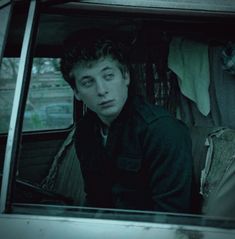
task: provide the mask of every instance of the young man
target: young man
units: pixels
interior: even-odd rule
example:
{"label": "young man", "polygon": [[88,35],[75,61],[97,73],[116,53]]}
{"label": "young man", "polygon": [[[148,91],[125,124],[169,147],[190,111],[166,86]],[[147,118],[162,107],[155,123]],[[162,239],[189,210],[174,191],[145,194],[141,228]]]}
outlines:
{"label": "young man", "polygon": [[86,199],[86,205],[94,207],[148,210],[171,212],[190,212],[192,172],[191,141],[188,130],[183,123],[177,120],[163,108],[149,104],[140,97],[129,94],[132,81],[127,60],[120,44],[104,35],[98,36],[97,32],[88,31],[70,38],[67,42],[64,56],[61,61],[61,70],[65,79],[72,86],[76,98],[84,103],[90,109],[77,124],[74,139],[85,183]]}

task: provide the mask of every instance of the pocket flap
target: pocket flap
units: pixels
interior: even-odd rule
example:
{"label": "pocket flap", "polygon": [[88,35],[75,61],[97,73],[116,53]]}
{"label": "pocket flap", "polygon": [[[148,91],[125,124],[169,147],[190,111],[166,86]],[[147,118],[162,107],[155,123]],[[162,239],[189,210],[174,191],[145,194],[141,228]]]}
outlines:
{"label": "pocket flap", "polygon": [[135,157],[131,157],[122,156],[118,157],[117,161],[117,165],[119,169],[130,171],[138,171],[140,169],[141,163],[141,158]]}

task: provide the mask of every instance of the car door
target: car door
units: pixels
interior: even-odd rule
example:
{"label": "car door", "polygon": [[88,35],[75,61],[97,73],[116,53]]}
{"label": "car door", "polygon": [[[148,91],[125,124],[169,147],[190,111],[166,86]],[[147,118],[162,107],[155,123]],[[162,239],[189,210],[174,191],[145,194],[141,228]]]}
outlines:
{"label": "car door", "polygon": [[[87,108],[74,100],[72,91],[63,80],[59,71],[59,60],[62,54],[63,40],[71,33],[79,28],[99,26],[106,29],[118,31],[120,39],[135,45],[131,57],[138,91],[154,104],[160,104],[177,116],[181,99],[177,76],[168,69],[168,58],[169,44],[174,36],[186,37],[195,40],[204,41],[213,40],[213,44],[220,44],[234,39],[233,31],[235,14],[235,9],[232,1],[221,3],[209,1],[131,1],[45,1],[31,1],[26,2],[13,1],[9,33],[2,61],[1,71],[6,70],[1,80],[1,97],[6,103],[1,105],[4,115],[1,119],[0,148],[2,179],[0,206],[0,235],[7,239],[19,236],[26,238],[74,238],[78,237],[83,238],[183,238],[232,238],[234,234],[234,218],[209,217],[205,215],[190,215],[102,208],[85,208],[79,200],[83,195],[82,176],[72,142],[74,126]],[[193,113],[195,105],[187,98],[187,103],[190,107],[190,117]],[[194,126],[195,118],[185,117],[184,120]],[[77,204],[71,199],[76,193]],[[0,10],[11,3],[6,2]],[[200,152],[195,149],[195,155]]]}

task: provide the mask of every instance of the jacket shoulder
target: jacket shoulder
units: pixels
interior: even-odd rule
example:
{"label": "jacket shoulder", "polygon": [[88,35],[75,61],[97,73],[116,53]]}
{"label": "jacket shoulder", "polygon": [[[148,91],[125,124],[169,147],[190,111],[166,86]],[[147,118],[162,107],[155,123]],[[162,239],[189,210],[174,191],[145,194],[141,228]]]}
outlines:
{"label": "jacket shoulder", "polygon": [[154,121],[164,117],[172,117],[172,115],[166,110],[161,106],[154,105],[150,103],[145,100],[139,99],[138,99],[134,101],[135,109],[136,113],[148,124]]}

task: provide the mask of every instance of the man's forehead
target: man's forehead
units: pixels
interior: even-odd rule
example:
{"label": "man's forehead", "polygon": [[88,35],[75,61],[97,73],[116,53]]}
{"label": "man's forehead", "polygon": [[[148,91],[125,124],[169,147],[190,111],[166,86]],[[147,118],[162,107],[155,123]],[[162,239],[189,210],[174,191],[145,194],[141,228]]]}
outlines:
{"label": "man's forehead", "polygon": [[110,67],[108,68],[110,68],[119,66],[119,62],[111,57],[112,56],[106,56],[108,57],[103,57],[96,60],[82,61],[81,61],[76,64],[75,65],[74,70],[82,70],[94,68],[98,68],[102,70],[104,68]]}

